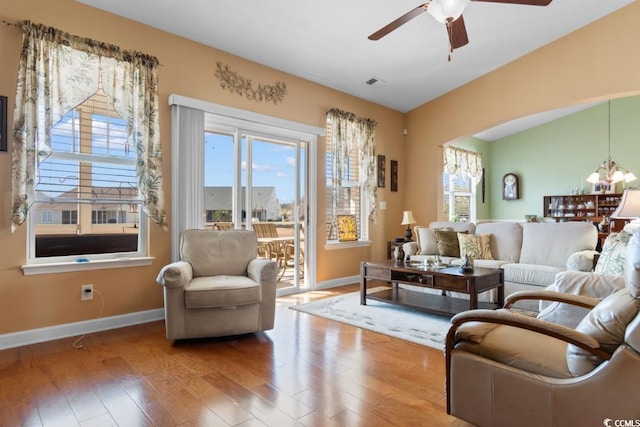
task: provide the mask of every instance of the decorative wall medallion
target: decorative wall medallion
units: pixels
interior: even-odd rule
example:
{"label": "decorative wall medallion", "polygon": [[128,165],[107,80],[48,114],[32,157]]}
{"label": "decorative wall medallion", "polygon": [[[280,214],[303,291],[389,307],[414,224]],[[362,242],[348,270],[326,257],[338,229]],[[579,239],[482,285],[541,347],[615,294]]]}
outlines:
{"label": "decorative wall medallion", "polygon": [[282,82],[276,82],[275,85],[264,85],[259,83],[257,89],[253,88],[251,80],[243,77],[231,69],[228,65],[217,62],[215,75],[221,82],[221,87],[229,90],[247,98],[249,100],[273,102],[275,104],[282,102],[286,93],[286,83]]}

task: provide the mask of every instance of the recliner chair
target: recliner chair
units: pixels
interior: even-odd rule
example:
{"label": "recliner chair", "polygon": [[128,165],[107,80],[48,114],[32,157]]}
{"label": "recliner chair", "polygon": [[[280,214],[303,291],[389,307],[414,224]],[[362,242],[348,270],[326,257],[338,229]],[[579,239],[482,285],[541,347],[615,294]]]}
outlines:
{"label": "recliner chair", "polygon": [[166,335],[170,339],[215,337],[251,333],[272,329],[274,325],[276,288],[278,268],[276,261],[257,258],[257,238],[255,232],[248,230],[229,230],[194,229],[183,232],[180,241],[180,260],[163,267],[156,280],[164,289]]}
{"label": "recliner chair", "polygon": [[[523,291],[509,296],[502,310],[473,310],[461,313],[453,317],[446,344],[447,394],[447,413],[479,426],[556,426],[615,425],[614,420],[640,420],[640,398],[637,390],[640,379],[640,232],[634,234],[628,245],[625,269],[625,287],[600,300],[581,296],[548,291]],[[524,315],[508,308],[515,300],[532,298],[563,302],[592,308],[575,329]]]}

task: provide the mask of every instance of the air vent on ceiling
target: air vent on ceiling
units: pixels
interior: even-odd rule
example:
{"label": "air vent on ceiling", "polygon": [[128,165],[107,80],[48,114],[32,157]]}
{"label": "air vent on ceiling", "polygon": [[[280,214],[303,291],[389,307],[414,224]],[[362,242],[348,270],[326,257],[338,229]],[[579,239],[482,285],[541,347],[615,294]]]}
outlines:
{"label": "air vent on ceiling", "polygon": [[386,81],[377,77],[373,76],[373,77],[366,81],[366,84],[370,86],[379,86],[387,83]]}

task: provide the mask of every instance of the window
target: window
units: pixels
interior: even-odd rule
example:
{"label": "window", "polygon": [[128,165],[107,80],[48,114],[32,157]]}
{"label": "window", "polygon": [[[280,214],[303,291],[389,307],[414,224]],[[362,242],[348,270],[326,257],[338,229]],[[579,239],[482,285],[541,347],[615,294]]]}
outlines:
{"label": "window", "polygon": [[126,121],[115,113],[104,92],[100,91],[65,115],[51,130],[51,152],[40,154],[38,165],[38,180],[35,186],[36,199],[31,212],[40,212],[44,219],[44,212],[51,212],[51,218],[46,227],[36,223],[32,225],[31,256],[36,259],[74,255],[124,253],[140,253],[141,248],[138,236],[140,229],[145,227],[145,216],[137,215],[143,202],[138,189],[136,178],[136,153],[128,146]]}
{"label": "window", "polygon": [[482,176],[483,172],[482,163],[480,154],[470,151],[454,147],[446,147],[444,153],[443,192],[443,205],[445,217],[452,221],[459,221],[463,222],[467,221],[476,222],[476,186]]}
{"label": "window", "polygon": [[41,214],[41,222],[44,224],[48,224],[53,223],[53,211],[51,210],[43,210]]}
{"label": "window", "polygon": [[368,219],[375,220],[375,196],[376,184],[374,154],[373,150],[375,122],[369,119],[359,118],[352,114],[333,109],[327,113],[326,150],[326,232],[327,240],[334,241],[339,241],[339,229],[338,218],[346,215],[355,218],[356,225],[355,236],[358,240],[368,240]]}
{"label": "window", "polygon": [[449,175],[445,170],[443,177],[444,196],[443,201],[444,213],[445,217],[452,221],[459,221],[464,222],[469,221],[476,222],[475,189],[472,178],[459,175]]}

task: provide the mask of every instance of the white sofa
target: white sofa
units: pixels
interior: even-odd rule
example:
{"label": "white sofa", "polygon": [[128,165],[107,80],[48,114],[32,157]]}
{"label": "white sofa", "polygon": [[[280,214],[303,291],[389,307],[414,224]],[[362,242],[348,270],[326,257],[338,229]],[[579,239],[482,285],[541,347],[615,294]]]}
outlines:
{"label": "white sofa", "polygon": [[[596,228],[593,224],[585,222],[534,222],[528,223],[506,222],[489,222],[480,224],[447,222],[435,222],[426,227],[415,227],[416,242],[407,242],[403,248],[410,256],[412,262],[421,262],[429,256],[439,255],[435,234],[436,229],[450,228],[454,231],[472,233],[478,235],[489,234],[492,259],[474,259],[474,265],[479,267],[500,268],[504,269],[505,296],[519,290],[544,288],[553,283],[557,274],[567,270],[591,271],[598,237]],[[456,264],[461,261],[454,257],[440,257],[444,264]],[[481,295],[481,299],[493,301],[494,295]]]}

